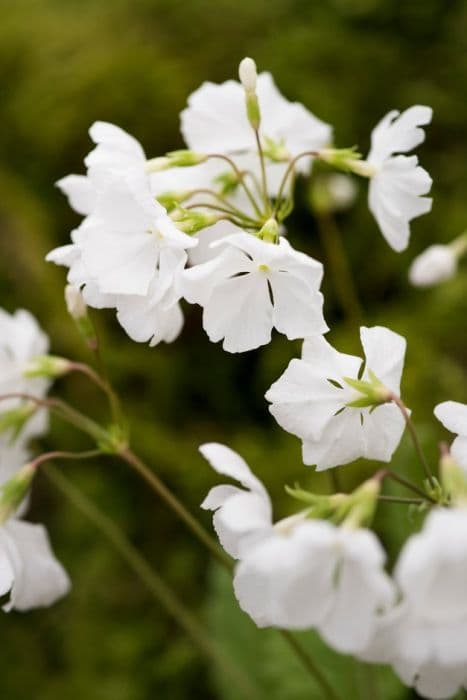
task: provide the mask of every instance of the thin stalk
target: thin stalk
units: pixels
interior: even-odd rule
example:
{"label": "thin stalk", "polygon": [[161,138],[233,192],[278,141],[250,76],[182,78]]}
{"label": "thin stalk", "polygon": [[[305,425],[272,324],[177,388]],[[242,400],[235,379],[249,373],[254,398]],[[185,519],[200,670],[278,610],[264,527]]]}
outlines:
{"label": "thin stalk", "polygon": [[287,181],[289,177],[294,170],[296,164],[301,158],[306,157],[319,157],[319,152],[315,151],[306,151],[299,154],[292,159],[290,161],[280,184],[276,200],[274,211],[274,215],[276,214],[280,207],[281,202]]}
{"label": "thin stalk", "polygon": [[402,504],[412,504],[417,505],[426,504],[430,502],[426,499],[420,499],[400,497],[395,496],[383,495],[378,495],[378,501],[395,503]]}
{"label": "thin stalk", "polygon": [[347,256],[338,227],[332,214],[328,212],[315,212],[316,219],[323,248],[328,261],[333,284],[339,304],[346,316],[355,323],[359,323],[364,315],[359,301]]}
{"label": "thin stalk", "polygon": [[395,394],[391,394],[390,398],[392,402],[396,404],[400,410],[405,420],[409,433],[423,469],[426,477],[433,486],[435,484],[434,477],[425,456],[414,425],[407,408],[401,399]]}
{"label": "thin stalk", "polygon": [[258,206],[256,201],[250,189],[246,183],[243,174],[233,160],[224,154],[209,154],[207,159],[221,159],[227,162],[232,169],[235,173],[239,181],[255,211],[258,217],[262,218],[262,213]]}
{"label": "thin stalk", "polygon": [[73,460],[78,461],[88,459],[93,459],[102,455],[102,451],[98,449],[77,452],[61,451],[57,450],[44,453],[40,455],[31,462],[31,465],[36,468],[49,461],[58,459]]}
{"label": "thin stalk", "polygon": [[198,621],[158,574],[140,554],[116,524],[96,507],[84,494],[56,469],[49,465],[45,469],[46,475],[56,488],[84,515],[101,531],[154,597],[168,612],[180,626],[191,638],[205,656],[218,664],[237,686],[242,695],[253,700],[258,700],[262,695],[246,675],[220,648],[215,645]]}
{"label": "thin stalk", "polygon": [[269,197],[268,193],[265,160],[258,129],[254,129],[255,136],[260,164],[261,178],[262,193],[265,209],[266,212],[271,213],[271,209]]}
{"label": "thin stalk", "polygon": [[338,695],[318,666],[314,662],[307,652],[303,648],[296,638],[288,630],[280,630],[280,633],[307,669],[328,700],[340,700]]}
{"label": "thin stalk", "polygon": [[390,470],[383,470],[381,473],[383,478],[389,478],[391,479],[417,494],[423,498],[423,500],[427,500],[433,503],[437,502],[429,496],[421,489],[410,481],[401,476],[397,473]]}
{"label": "thin stalk", "polygon": [[[230,209],[231,213],[243,218],[248,219],[252,222],[256,223],[254,219],[244,214],[239,208],[235,206],[225,197],[217,193],[213,190],[200,188],[198,189],[192,190],[187,198],[188,199],[199,194],[206,194],[211,196],[221,203],[222,205],[226,206]],[[203,206],[201,205],[191,205],[185,208],[193,208],[193,206]]]}
{"label": "thin stalk", "polygon": [[86,376],[100,388],[105,394],[108,400],[114,422],[118,425],[123,425],[123,417],[120,402],[117,395],[113,389],[109,381],[105,376],[101,377],[95,370],[85,363],[75,362],[71,362],[71,370],[80,372]]}
{"label": "thin stalk", "polygon": [[250,223],[259,228],[261,224],[250,217],[246,216],[242,213],[236,214],[232,209],[220,206],[216,204],[209,203],[204,202],[188,205],[184,208],[188,210],[200,208],[204,208],[220,212],[236,217],[240,220],[245,220],[246,223]]}
{"label": "thin stalk", "polygon": [[165,502],[174,512],[187,526],[202,544],[206,547],[219,563],[231,570],[232,568],[232,561],[219,547],[214,540],[199,522],[186,508],[151,469],[136,455],[129,448],[125,448],[119,454],[120,458],[135,470],[146,482]]}

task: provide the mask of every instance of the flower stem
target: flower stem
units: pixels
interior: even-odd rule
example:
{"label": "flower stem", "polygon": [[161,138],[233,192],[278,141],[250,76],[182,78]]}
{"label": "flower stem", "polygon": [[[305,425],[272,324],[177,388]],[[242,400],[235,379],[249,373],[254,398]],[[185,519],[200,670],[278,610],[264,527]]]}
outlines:
{"label": "flower stem", "polygon": [[266,171],[264,154],[258,129],[254,129],[255,136],[260,164],[261,178],[262,194],[265,208],[265,212],[269,215],[271,212],[271,207],[268,192]]}
{"label": "flower stem", "polygon": [[156,474],[136,455],[129,448],[125,448],[119,454],[120,458],[135,470],[146,482],[164,501],[187,526],[202,544],[206,547],[219,563],[231,570],[232,568],[232,560],[222,551],[214,540],[199,522],[187,509],[167,487]]}
{"label": "flower stem", "polygon": [[335,292],[340,306],[345,315],[354,322],[359,324],[363,316],[362,309],[358,297],[345,250],[340,233],[333,216],[328,212],[321,211],[315,213],[321,240],[329,266]]}
{"label": "flower stem", "polygon": [[107,378],[105,376],[101,376],[92,368],[88,365],[80,362],[71,362],[71,370],[80,372],[86,376],[100,388],[105,394],[108,400],[112,415],[113,421],[119,426],[123,425],[123,419],[121,406],[118,397]]}
{"label": "flower stem", "polygon": [[419,505],[423,504],[428,503],[428,499],[420,499],[400,497],[395,496],[383,495],[378,495],[378,501],[384,502],[388,502],[402,504],[406,504],[411,505],[409,504]]}
{"label": "flower stem", "polygon": [[114,547],[155,598],[159,601],[204,654],[221,667],[237,686],[242,695],[253,700],[258,700],[262,695],[246,675],[219,647],[215,645],[198,621],[156,572],[135,548],[116,524],[96,507],[84,494],[56,469],[49,465],[44,469],[48,478],[59,491],[101,531]]}
{"label": "flower stem", "polygon": [[396,394],[392,393],[390,396],[390,400],[398,406],[405,420],[409,433],[423,469],[426,477],[431,484],[435,485],[434,477],[425,456],[415,428],[407,408],[401,399]]}
{"label": "flower stem", "polygon": [[[199,194],[204,194],[208,195],[212,197],[221,204],[229,209],[230,213],[234,214],[239,218],[244,218],[256,225],[257,224],[256,220],[248,216],[238,208],[233,205],[228,199],[220,194],[215,192],[214,190],[200,188],[198,189],[191,190],[187,199],[189,199]],[[184,208],[192,208],[196,206],[202,206],[204,205],[195,204],[193,205],[189,205]]]}
{"label": "flower stem", "polygon": [[290,160],[281,182],[279,188],[274,209],[274,215],[277,214],[281,204],[281,200],[283,199],[283,194],[289,177],[294,171],[296,163],[303,157],[319,157],[319,152],[315,151],[306,151],[299,154]]}
{"label": "flower stem", "polygon": [[327,700],[339,700],[339,697],[325,676],[296,638],[292,633],[286,630],[279,630],[282,636],[293,650],[323,692]]}
{"label": "flower stem", "polygon": [[227,162],[232,169],[235,173],[249,200],[257,216],[262,217],[262,214],[250,189],[246,183],[244,177],[242,173],[233,160],[224,154],[209,154],[206,159],[221,159]]}

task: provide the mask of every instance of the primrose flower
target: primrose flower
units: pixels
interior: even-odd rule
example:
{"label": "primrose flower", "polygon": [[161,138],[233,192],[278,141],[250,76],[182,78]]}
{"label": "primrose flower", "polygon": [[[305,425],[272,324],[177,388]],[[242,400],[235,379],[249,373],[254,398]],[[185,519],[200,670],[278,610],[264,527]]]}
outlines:
{"label": "primrose flower", "polygon": [[201,507],[215,510],[214,525],[220,541],[227,552],[239,560],[235,568],[234,591],[240,605],[259,627],[276,626],[287,629],[302,629],[316,627],[327,641],[342,652],[355,652],[365,647],[373,633],[379,611],[392,603],[394,592],[389,578],[384,571],[384,553],[376,537],[368,530],[347,526],[337,527],[325,521],[307,519],[306,511],[272,524],[271,503],[262,483],[254,476],[242,458],[226,446],[208,443],[199,449],[217,472],[237,479],[247,490],[228,485],[213,487]]}
{"label": "primrose flower", "polygon": [[226,446],[216,443],[208,443],[200,447],[200,451],[216,472],[239,481],[244,488],[228,485],[217,486],[211,489],[201,505],[203,509],[214,511],[213,524],[221,544],[228,554],[235,558],[239,558],[240,554],[257,539],[263,536],[272,529],[272,509],[269,497],[263,485],[252,473],[245,461],[236,453]]}
{"label": "primrose flower", "polygon": [[135,138],[119,127],[108,122],[96,121],[90,128],[89,133],[96,146],[84,160],[87,167],[87,175],[69,175],[63,178],[56,183],[59,188],[67,197],[72,208],[79,213],[86,216],[94,212],[99,192],[106,186],[109,177],[123,176],[136,178],[141,186],[148,179],[145,171],[146,159],[143,148]]}
{"label": "primrose flower", "polygon": [[[270,411],[281,427],[303,440],[303,463],[316,466],[318,471],[348,463],[362,457],[388,462],[400,441],[405,425],[403,416],[394,404],[375,401],[375,405],[351,405],[363,397],[345,379],[358,379],[362,362],[360,358],[338,352],[322,337],[313,337],[304,341],[301,360],[293,359],[283,374],[270,388],[266,394],[266,399],[271,402]],[[383,392],[399,394],[406,344],[401,336],[385,328],[376,326],[372,328],[361,327],[360,335],[366,361],[362,377],[364,382],[376,377]]]}
{"label": "primrose flower", "polygon": [[[221,84],[206,82],[188,97],[188,107],[181,113],[181,128],[184,139],[189,148],[206,153],[241,154],[239,163],[252,165],[251,153],[256,158],[257,147],[254,133],[248,120],[245,105],[245,89],[240,82],[229,80]],[[317,118],[301,104],[289,102],[279,92],[270,73],[264,72],[256,76],[255,89],[261,114],[259,133],[265,153],[276,151],[278,160],[292,158],[302,152],[318,150],[331,142],[332,128]],[[276,193],[285,166],[271,159],[267,161],[268,183],[272,194]],[[303,159],[296,164],[299,172],[306,172],[309,167]],[[248,74],[249,85],[252,86],[251,78]]]}
{"label": "primrose flower", "polygon": [[446,401],[436,406],[434,410],[435,415],[448,431],[458,434],[451,446],[450,451],[453,458],[460,466],[467,470],[467,405],[458,402],[450,401]]}
{"label": "primrose flower", "polygon": [[[49,343],[47,336],[40,328],[35,318],[27,310],[18,310],[11,314],[0,308],[0,395],[15,393],[27,393],[40,399],[44,398],[50,385],[49,380],[39,377],[24,376],[29,363],[37,357],[47,354]],[[24,436],[30,437],[39,435],[44,433],[47,427],[47,412],[42,409],[34,413],[28,421],[24,431]],[[20,399],[13,398],[0,402],[0,419],[3,413],[18,408],[25,403]]]}
{"label": "primrose flower", "polygon": [[389,245],[399,253],[407,247],[410,234],[409,222],[414,218],[431,211],[432,200],[425,196],[430,190],[432,181],[428,173],[419,164],[416,156],[400,155],[410,151],[424,141],[425,133],[421,127],[431,122],[432,109],[424,106],[414,106],[400,113],[396,110],[389,112],[373,130],[371,138],[371,149],[366,162],[370,165],[369,207]]}
{"label": "primrose flower", "polygon": [[224,338],[223,348],[230,352],[243,352],[269,343],[273,326],[290,339],[300,338],[326,332],[327,328],[322,315],[323,298],[319,290],[323,272],[321,264],[308,256],[293,249],[284,237],[280,237],[278,244],[270,243],[241,231],[212,244],[222,250],[215,259],[184,271],[184,296],[190,302],[203,306],[203,326],[212,342],[217,342]]}

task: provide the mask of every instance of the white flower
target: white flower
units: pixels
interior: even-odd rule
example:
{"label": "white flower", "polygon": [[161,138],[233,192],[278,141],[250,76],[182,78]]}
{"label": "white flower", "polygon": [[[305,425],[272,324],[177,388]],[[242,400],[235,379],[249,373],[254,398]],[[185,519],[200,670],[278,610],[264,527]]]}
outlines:
{"label": "white flower", "polygon": [[453,697],[462,687],[467,687],[467,660],[459,664],[442,664],[432,657],[428,662],[420,662],[404,655],[404,647],[400,648],[400,638],[405,632],[404,618],[407,613],[407,606],[403,603],[391,609],[379,618],[372,637],[369,642],[367,648],[358,653],[358,657],[365,662],[391,665],[403,683],[414,688],[421,697],[437,700],[446,700]]}
{"label": "white flower", "polygon": [[462,467],[467,470],[467,405],[458,402],[448,401],[437,405],[434,410],[435,415],[438,419],[449,431],[458,434],[450,448],[451,454],[455,461]]}
{"label": "white flower", "polygon": [[423,697],[434,698],[449,698],[462,686],[467,686],[467,510],[459,508],[437,508],[428,515],[421,532],[410,537],[402,550],[395,568],[394,577],[400,592],[401,602],[380,624],[363,657],[369,661],[390,663],[405,683],[414,686]]}
{"label": "white flower", "polygon": [[[0,308],[0,395],[15,393],[24,393],[32,395],[40,399],[44,398],[50,385],[47,379],[36,377],[25,377],[24,372],[29,362],[39,356],[47,354],[49,346],[48,338],[39,326],[36,320],[28,311],[18,310],[11,314]],[[24,436],[30,437],[42,434],[47,428],[47,412],[41,409],[29,420],[24,430]],[[21,399],[9,399],[0,402],[0,413],[16,408],[22,403]]]}
{"label": "white flower", "polygon": [[184,271],[184,296],[189,302],[203,305],[203,326],[212,342],[224,339],[223,348],[230,352],[242,352],[269,343],[273,326],[290,339],[300,338],[326,332],[327,328],[322,315],[323,298],[319,290],[322,277],[322,265],[305,254],[295,251],[282,236],[278,245],[266,242],[244,232],[229,236],[214,244],[222,247],[222,251],[215,259]]}
{"label": "white flower", "polygon": [[143,149],[136,139],[116,125],[107,122],[97,121],[90,128],[89,133],[96,146],[84,160],[87,167],[87,175],[70,175],[63,178],[56,183],[62,192],[68,197],[70,205],[79,213],[86,216],[94,212],[99,192],[106,186],[109,176],[119,176],[134,177],[142,184],[149,181],[145,171],[146,159]]}
{"label": "white flower", "polygon": [[429,247],[413,260],[409,272],[409,277],[410,281],[414,286],[423,287],[429,287],[452,278],[456,272],[457,268],[457,257],[454,250],[449,245],[433,245]]}
{"label": "white flower", "polygon": [[116,307],[118,320],[132,338],[141,341],[151,339],[151,345],[163,340],[170,342],[179,334],[183,322],[178,302],[181,296],[180,276],[187,259],[187,249],[196,245],[197,241],[178,230],[163,207],[146,193],[121,178],[110,180],[98,197],[93,212],[72,235],[72,244],[56,249],[47,255],[47,260],[69,267],[68,281],[80,287],[84,285],[83,296],[88,305],[99,308]]}
{"label": "white flower", "polygon": [[49,606],[67,593],[70,587],[70,581],[65,571],[52,552],[46,530],[40,525],[35,525],[15,519],[11,519],[0,526],[0,595],[10,594],[8,602],[3,605],[3,609],[7,611],[13,609],[24,611],[37,607]]}
{"label": "white flower", "polygon": [[325,521],[304,520],[282,531],[282,522],[276,524],[274,533],[247,550],[236,569],[234,580],[235,593],[242,609],[250,615],[259,627],[274,626],[290,629],[304,629],[315,627],[332,647],[343,653],[355,653],[366,646],[373,633],[379,610],[391,604],[393,597],[393,588],[384,568],[384,553],[375,535],[368,530],[339,528]]}
{"label": "white flower", "polygon": [[432,117],[432,108],[421,106],[414,106],[400,113],[396,110],[389,112],[379,123],[372,132],[370,153],[367,160],[374,172],[371,177],[369,187],[369,207],[389,245],[396,251],[402,251],[407,247],[410,234],[409,222],[414,218],[430,211],[432,200],[423,196],[429,192],[432,181],[428,173],[419,164],[416,156],[395,155],[409,152],[421,143],[425,137],[424,130],[420,127],[429,123]]}
{"label": "white flower", "polygon": [[263,485],[252,473],[243,459],[229,448],[218,444],[206,444],[199,449],[216,471],[240,481],[244,489],[229,485],[215,486],[209,493],[201,507],[215,511],[213,522],[221,543],[228,553],[239,560],[235,570],[234,589],[240,605],[252,618],[259,627],[274,626],[290,629],[317,627],[327,642],[342,652],[357,652],[367,645],[377,622],[379,611],[392,603],[394,592],[389,578],[384,571],[384,553],[376,537],[368,530],[337,527],[325,521],[309,520],[301,513],[272,524],[271,502]]}
{"label": "white flower", "polygon": [[[398,408],[393,404],[389,403],[374,407],[361,408],[347,406],[361,396],[345,382],[345,378],[358,379],[362,362],[360,358],[337,352],[322,336],[304,340],[301,360],[293,359],[284,373],[271,387],[266,394],[266,399],[271,402],[270,411],[282,428],[303,439],[303,463],[315,465],[320,470],[345,464],[361,457],[383,461],[389,461],[401,438],[404,428],[404,420]],[[366,360],[362,380],[368,381],[370,369],[385,387],[398,396],[406,346],[405,339],[384,327],[362,328],[360,334]]]}
{"label": "white flower", "polygon": [[[188,98],[188,106],[181,114],[181,128],[186,143],[190,149],[204,153],[246,154],[249,166],[253,161],[247,154],[255,154],[257,150],[254,133],[249,123],[246,112],[244,87],[237,81],[229,80],[219,85],[207,81]],[[319,120],[302,105],[298,103],[291,103],[282,96],[269,73],[263,72],[257,77],[256,90],[261,113],[260,136],[265,146],[269,138],[275,144],[283,146],[289,157],[293,157],[304,151],[319,150],[330,142],[332,134],[330,126]],[[277,187],[286,165],[267,162],[267,168],[271,194],[277,193]],[[302,172],[306,172],[308,167],[304,160],[297,163],[297,169]]]}
{"label": "white flower", "polygon": [[245,461],[236,453],[226,446],[216,443],[208,443],[200,447],[200,452],[215,470],[219,473],[237,480],[241,483],[244,489],[229,485],[217,486],[211,489],[201,506],[204,509],[215,511],[213,518],[214,527],[224,549],[234,558],[238,558],[243,551],[260,537],[269,532],[272,527],[272,511],[270,499],[263,485],[252,473]]}

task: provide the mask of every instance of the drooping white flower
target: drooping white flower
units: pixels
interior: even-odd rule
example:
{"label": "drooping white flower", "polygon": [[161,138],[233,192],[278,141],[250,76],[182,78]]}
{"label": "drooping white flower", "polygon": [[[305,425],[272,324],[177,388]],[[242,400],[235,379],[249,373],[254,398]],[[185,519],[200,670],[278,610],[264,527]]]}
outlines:
{"label": "drooping white flower", "polygon": [[435,285],[445,281],[453,277],[457,269],[457,257],[453,249],[448,245],[433,245],[429,247],[413,260],[409,272],[409,277],[410,281],[414,286],[423,287],[427,287]]}
{"label": "drooping white flower", "polygon": [[414,218],[430,211],[432,200],[425,196],[430,190],[432,181],[428,173],[419,164],[416,156],[400,155],[410,151],[424,141],[425,133],[421,127],[429,123],[432,117],[432,109],[424,106],[414,106],[400,113],[396,110],[389,112],[379,123],[372,132],[371,147],[367,160],[372,170],[369,187],[369,207],[389,245],[396,251],[402,251],[407,247],[410,234],[409,222]]}
{"label": "drooping white flower", "polygon": [[[322,336],[304,340],[301,360],[293,359],[284,373],[270,388],[266,394],[266,399],[271,402],[270,411],[281,427],[302,439],[304,464],[315,465],[320,470],[346,464],[361,457],[388,462],[399,443],[404,429],[404,419],[395,404],[387,403],[374,407],[352,407],[348,405],[362,396],[345,382],[345,378],[358,379],[362,362],[360,358],[337,352]],[[366,362],[361,379],[368,381],[370,370],[387,389],[399,395],[406,343],[401,336],[383,327],[362,328],[360,334]]]}
{"label": "drooping white flower", "polygon": [[206,444],[199,449],[216,471],[238,480],[244,488],[229,485],[215,486],[209,493],[201,507],[215,511],[213,522],[221,544],[228,553],[239,560],[235,570],[234,589],[240,605],[259,627],[276,626],[288,629],[304,629],[316,626],[326,641],[342,652],[357,652],[367,645],[377,621],[379,611],[392,603],[394,591],[389,578],[384,571],[385,554],[375,535],[368,530],[338,527],[324,521],[307,519],[304,512],[272,524],[271,502],[263,485],[253,474],[243,459],[229,448],[218,444]]}
{"label": "drooping white flower", "polygon": [[[35,318],[27,310],[18,310],[11,314],[0,308],[0,395],[15,393],[24,393],[32,395],[40,399],[44,398],[50,385],[49,380],[39,377],[26,377],[24,373],[29,362],[39,356],[47,354],[49,343],[47,336],[40,328]],[[47,429],[47,412],[41,409],[29,420],[23,434],[28,437],[40,435]],[[20,406],[22,399],[11,398],[0,402],[0,413],[11,410]]]}
{"label": "drooping white flower", "polygon": [[377,621],[378,611],[392,603],[394,592],[389,577],[384,571],[385,556],[381,546],[374,534],[368,530],[340,528],[324,521],[303,520],[290,527],[277,523],[273,533],[248,550],[237,566],[234,579],[234,589],[242,609],[250,615],[259,627],[274,626],[290,629],[304,629],[315,627],[332,647],[343,653],[356,653],[367,645]]}
{"label": "drooping white flower", "polygon": [[70,581],[65,571],[52,552],[46,530],[43,526],[25,522],[12,518],[0,526],[0,595],[5,595],[9,593],[9,601],[3,605],[3,609],[7,611],[12,609],[23,611],[38,607],[42,607],[51,605],[68,592],[70,587]]}
{"label": "drooping white flower", "polygon": [[200,452],[215,470],[219,473],[239,481],[244,488],[230,485],[217,486],[212,488],[200,506],[205,509],[214,511],[213,522],[215,530],[224,549],[234,558],[238,558],[245,549],[258,539],[272,530],[272,509],[269,497],[262,483],[255,477],[246,463],[239,455],[226,446],[216,443],[208,443],[200,447]]}
{"label": "drooping white flower", "polygon": [[230,352],[241,352],[256,348],[269,342],[273,326],[290,339],[300,338],[326,332],[327,328],[322,315],[323,298],[319,290],[322,277],[322,265],[305,254],[295,251],[282,236],[277,245],[263,241],[249,234],[242,232],[224,238],[215,244],[221,251],[215,259],[187,270],[184,274],[184,296],[190,302],[203,306],[203,326],[212,343],[224,339],[223,348]]}
{"label": "drooping white flower", "polygon": [[[192,150],[208,153],[243,154],[249,169],[253,161],[250,154],[256,155],[257,148],[254,133],[248,120],[245,107],[245,94],[243,85],[237,81],[229,80],[221,84],[206,82],[188,97],[188,107],[181,113],[181,127],[185,142]],[[304,151],[314,151],[324,147],[330,142],[332,134],[331,127],[318,119],[301,104],[290,102],[283,97],[276,86],[270,73],[264,72],[257,76],[256,91],[261,112],[260,137],[267,150],[268,140],[283,147],[289,157],[293,157]],[[267,169],[270,194],[277,194],[277,187],[286,166],[282,164],[267,162]],[[302,172],[306,172],[309,166],[304,160],[297,163],[297,169]]]}
{"label": "drooping white flower", "polygon": [[442,664],[432,656],[428,662],[421,662],[405,655],[404,647],[400,648],[399,643],[400,637],[404,635],[406,630],[404,619],[406,614],[410,614],[408,606],[402,601],[379,618],[372,637],[369,642],[367,648],[358,653],[358,657],[365,662],[391,665],[396,673],[404,684],[414,688],[421,697],[433,700],[447,700],[452,697],[463,687],[467,687],[467,661],[459,664]]}
{"label": "drooping white flower", "polygon": [[459,688],[467,685],[467,548],[467,508],[436,508],[427,517],[421,532],[410,537],[401,552],[393,574],[400,593],[400,603],[388,614],[387,619],[383,617],[374,637],[363,655],[366,660],[391,664],[405,683],[415,687],[424,698],[451,698]]}
{"label": "drooping white flower", "polygon": [[462,467],[467,470],[467,405],[459,402],[447,401],[436,406],[434,410],[435,415],[447,430],[457,435],[450,448],[451,454],[455,461]]}

